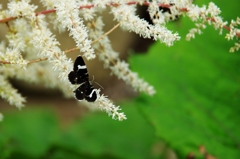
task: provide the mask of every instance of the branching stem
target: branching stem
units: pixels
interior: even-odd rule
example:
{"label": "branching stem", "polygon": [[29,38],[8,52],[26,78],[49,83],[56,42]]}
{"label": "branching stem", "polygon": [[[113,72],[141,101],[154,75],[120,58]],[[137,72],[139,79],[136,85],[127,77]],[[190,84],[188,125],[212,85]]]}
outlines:
{"label": "branching stem", "polygon": [[[120,22],[104,34],[102,35],[98,38],[91,42],[91,44],[93,44],[103,38],[108,35],[112,32],[118,27],[119,27],[121,22]],[[40,59],[36,59],[28,61],[28,64],[30,64],[43,61],[47,60],[47,58],[38,58]],[[64,51],[65,54],[66,52],[66,54],[74,51],[79,49],[78,47],[74,47],[74,48]],[[0,59],[0,63],[3,64],[13,64],[13,63],[6,61],[1,61]]]}

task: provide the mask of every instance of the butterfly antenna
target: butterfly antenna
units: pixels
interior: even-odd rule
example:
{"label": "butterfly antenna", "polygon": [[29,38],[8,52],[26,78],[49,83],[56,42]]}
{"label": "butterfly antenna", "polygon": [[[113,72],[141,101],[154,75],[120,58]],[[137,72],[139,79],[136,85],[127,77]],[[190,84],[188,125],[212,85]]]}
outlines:
{"label": "butterfly antenna", "polygon": [[[100,87],[103,89],[104,89],[99,83],[95,82],[94,83],[95,83]],[[93,75],[93,80],[91,82],[92,84],[94,80],[94,76]]]}

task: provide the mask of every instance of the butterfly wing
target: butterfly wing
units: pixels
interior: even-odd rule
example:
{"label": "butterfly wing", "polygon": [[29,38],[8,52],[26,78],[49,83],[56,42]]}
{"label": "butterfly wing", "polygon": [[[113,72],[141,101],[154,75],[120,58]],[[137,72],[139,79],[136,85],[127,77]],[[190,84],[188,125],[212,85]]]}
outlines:
{"label": "butterfly wing", "polygon": [[78,56],[75,61],[74,63],[73,70],[74,71],[72,71],[68,74],[68,78],[72,85],[73,84],[81,84],[86,81],[88,81],[89,78],[87,69],[84,61],[82,57],[80,56]]}
{"label": "butterfly wing", "polygon": [[85,96],[86,92],[86,87],[87,87],[86,83],[84,83],[78,87],[74,92],[75,94],[75,98],[80,101],[84,99],[86,95]]}
{"label": "butterfly wing", "polygon": [[92,102],[96,101],[97,97],[97,95],[96,91],[93,86],[93,85],[90,84],[88,80],[86,83],[86,87],[85,98],[88,102]]}
{"label": "butterfly wing", "polygon": [[85,62],[84,61],[82,57],[83,56],[78,56],[75,60],[74,64],[73,71],[76,72],[79,70],[79,67],[85,67],[86,68]]}
{"label": "butterfly wing", "polygon": [[68,74],[68,78],[72,85],[73,84],[77,84],[77,79],[78,81],[77,74],[73,71],[72,71]]}
{"label": "butterfly wing", "polygon": [[68,74],[68,78],[71,83],[74,84],[82,84],[74,91],[75,95],[75,98],[80,101],[84,99],[84,98],[89,102],[93,102],[97,99],[97,95],[96,91],[93,86],[94,85],[90,84],[89,79],[87,68],[83,59],[81,56],[78,56],[75,61],[74,63],[73,70]]}
{"label": "butterfly wing", "polygon": [[73,67],[75,74],[76,72],[77,78],[77,82],[75,83],[80,84],[84,82],[89,80],[89,78],[87,68],[83,59],[82,56],[78,56],[75,61],[74,64],[74,69]]}

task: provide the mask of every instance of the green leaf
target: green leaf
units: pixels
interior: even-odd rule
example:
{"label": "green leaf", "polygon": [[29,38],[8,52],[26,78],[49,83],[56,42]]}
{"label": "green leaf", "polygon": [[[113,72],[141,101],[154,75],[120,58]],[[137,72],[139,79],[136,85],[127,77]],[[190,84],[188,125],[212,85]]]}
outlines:
{"label": "green leaf", "polygon": [[133,105],[123,109],[123,111],[129,115],[129,119],[122,122],[117,121],[113,120],[105,114],[101,113],[95,113],[87,117],[71,126],[62,136],[66,140],[62,140],[57,144],[64,149],[71,149],[75,153],[79,153],[86,158],[101,158],[101,156],[104,158],[112,158],[137,159],[141,159],[150,158],[151,154],[151,145],[154,143],[155,139],[154,133],[152,128],[141,116]]}
{"label": "green leaf", "polygon": [[0,154],[7,153],[6,157],[8,156],[11,158],[37,158],[45,154],[50,146],[57,137],[58,127],[57,121],[50,111],[43,110],[37,109],[33,110],[29,109],[27,110],[10,113],[4,113],[5,117],[3,122],[1,122],[0,127],[1,136],[0,139]]}
{"label": "green leaf", "polygon": [[[197,35],[196,38],[187,43],[183,38],[173,46],[169,48],[159,43],[155,43],[147,55],[135,55],[130,58],[131,67],[156,88],[157,94],[152,97],[142,96],[135,100],[136,106],[140,107],[147,117],[147,118],[154,126],[157,136],[163,139],[183,158],[191,152],[198,154],[198,147],[201,145],[205,146],[208,153],[220,159],[231,158],[240,158],[240,125],[239,127],[240,119],[239,115],[240,111],[240,72],[239,65],[240,59],[239,52],[231,54],[228,51],[232,44],[225,40],[223,36],[219,36],[217,31],[210,26],[204,31],[202,35]],[[185,35],[191,27],[188,19],[184,18],[175,25],[169,26],[174,30],[178,31],[181,36]]]}
{"label": "green leaf", "polygon": [[37,159],[41,158],[50,159],[63,159],[67,158],[76,159],[82,158],[95,159],[118,159],[122,158],[127,159],[139,159],[152,158],[155,156],[159,156],[159,153],[153,153],[154,145],[159,140],[156,140],[152,126],[141,116],[135,106],[135,103],[128,103],[129,107],[123,109],[124,112],[129,115],[129,120],[122,122],[113,120],[104,113],[91,113],[91,115],[87,116],[83,119],[79,120],[65,128],[64,130],[60,130],[56,118],[51,111],[42,109],[30,109],[22,111],[4,113],[5,115],[4,121],[0,124],[0,158],[15,159],[15,158],[22,159]]}

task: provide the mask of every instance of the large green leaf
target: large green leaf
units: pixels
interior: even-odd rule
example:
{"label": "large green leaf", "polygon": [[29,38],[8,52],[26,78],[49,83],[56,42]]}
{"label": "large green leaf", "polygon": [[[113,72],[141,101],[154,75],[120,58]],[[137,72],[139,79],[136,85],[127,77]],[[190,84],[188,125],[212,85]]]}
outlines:
{"label": "large green leaf", "polygon": [[56,144],[65,149],[72,149],[72,152],[79,153],[86,158],[105,158],[143,159],[147,158],[151,158],[152,146],[156,139],[154,135],[153,128],[142,117],[138,112],[135,107],[129,105],[129,108],[124,108],[124,112],[129,115],[129,119],[122,122],[117,121],[113,120],[105,114],[100,113],[89,116],[71,126],[63,136],[61,137],[65,139]]}
{"label": "large green leaf", "polygon": [[39,158],[45,154],[48,150],[50,146],[54,141],[57,138],[58,126],[56,118],[48,111],[40,109],[29,109],[31,110],[26,110],[19,112],[5,113],[5,117],[3,122],[1,122],[0,127],[0,158],[20,158],[18,159],[25,158],[23,159],[30,158]]}
{"label": "large green leaf", "polygon": [[0,158],[7,159],[37,159],[41,158],[50,159],[63,159],[68,158],[75,159],[84,158],[93,159],[110,158],[118,159],[122,158],[127,159],[138,159],[153,158],[153,144],[156,143],[156,139],[154,135],[154,130],[150,124],[138,113],[137,107],[134,107],[134,103],[128,103],[130,107],[124,108],[124,112],[129,115],[129,120],[121,122],[113,120],[104,113],[93,113],[80,120],[78,120],[73,124],[70,125],[63,130],[59,129],[58,123],[55,116],[48,110],[40,109],[35,110],[33,109],[26,110],[19,112],[12,112],[5,113],[5,118],[3,122],[1,122],[0,129]]}
{"label": "large green leaf", "polygon": [[[240,68],[239,70],[240,57],[239,52],[232,54],[228,52],[229,48],[234,44],[226,41],[223,36],[219,36],[217,31],[209,26],[202,35],[197,35],[196,39],[187,42],[183,39],[175,44],[174,47],[169,48],[159,43],[155,43],[147,55],[136,55],[131,57],[130,61],[132,68],[148,81],[156,87],[157,94],[150,98],[143,96],[136,100],[136,106],[140,107],[146,115],[148,119],[154,126],[156,130],[156,134],[167,142],[181,157],[185,157],[188,153],[193,152],[197,153],[198,147],[201,145],[205,146],[208,152],[220,159],[231,158],[240,158],[240,119],[239,115],[240,111]],[[177,31],[183,36],[187,33],[190,28],[191,23],[185,18],[175,25],[169,27]]]}

